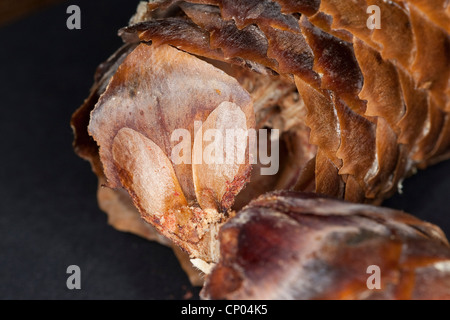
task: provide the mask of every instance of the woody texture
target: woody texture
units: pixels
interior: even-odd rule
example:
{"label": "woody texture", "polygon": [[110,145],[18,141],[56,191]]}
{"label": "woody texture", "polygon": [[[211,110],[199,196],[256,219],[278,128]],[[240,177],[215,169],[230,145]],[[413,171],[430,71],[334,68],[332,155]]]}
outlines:
{"label": "woody texture", "polygon": [[[383,200],[398,192],[404,179],[416,172],[450,157],[450,6],[446,0],[191,0],[156,0],[140,3],[129,23],[117,32],[125,44],[98,67],[90,94],[71,119],[75,152],[90,163],[98,179],[98,202],[114,227],[172,247],[193,284],[203,286],[201,297],[207,299],[450,299],[450,248],[444,233],[436,226],[420,220],[406,213],[381,207]],[[201,138],[208,128],[224,134],[231,130],[266,130],[269,139],[258,138],[254,149],[243,134],[236,136],[234,148],[243,150],[245,161],[215,163],[201,160],[208,147]],[[278,154],[278,171],[274,174],[263,174],[264,164],[255,152],[260,147]],[[381,290],[372,291],[366,285],[368,265],[378,265],[383,271]],[[181,154],[190,163],[173,161],[174,150],[179,155],[180,139],[172,138],[177,129],[185,129],[190,147]],[[380,28],[368,28],[369,6],[380,8]],[[279,148],[270,150],[275,139]]]}

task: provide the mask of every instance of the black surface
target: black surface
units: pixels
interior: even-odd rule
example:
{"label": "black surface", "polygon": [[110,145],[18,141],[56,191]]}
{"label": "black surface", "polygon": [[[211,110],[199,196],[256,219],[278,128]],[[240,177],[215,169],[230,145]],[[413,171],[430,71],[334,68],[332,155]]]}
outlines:
{"label": "black surface", "polygon": [[[118,232],[108,225],[105,214],[98,209],[96,198],[96,179],[88,163],[77,157],[71,149],[72,134],[69,124],[71,114],[87,96],[96,66],[110,55],[122,43],[116,35],[116,29],[126,25],[138,2],[129,0],[117,1],[96,0],[70,2],[80,6],[82,15],[82,30],[67,30],[66,25],[68,3],[56,6],[0,29],[0,214],[0,299],[180,299],[190,292],[197,298],[198,289],[192,288],[170,249],[129,234]],[[439,225],[450,235],[450,162],[445,162],[419,173],[405,182],[403,195],[398,195],[386,202],[385,205],[404,210]],[[66,286],[66,267],[73,264],[79,265],[82,273],[82,290],[68,290]]]}

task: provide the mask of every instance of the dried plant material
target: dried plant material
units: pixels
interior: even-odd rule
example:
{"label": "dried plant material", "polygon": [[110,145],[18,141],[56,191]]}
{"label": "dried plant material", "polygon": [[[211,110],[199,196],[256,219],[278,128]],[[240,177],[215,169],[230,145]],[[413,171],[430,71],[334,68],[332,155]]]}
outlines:
{"label": "dried plant material", "polygon": [[[171,136],[174,130],[183,128],[192,133],[194,129],[194,121],[205,121],[208,114],[224,101],[229,101],[235,103],[245,110],[250,120],[253,115],[250,98],[235,80],[206,63],[194,57],[167,46],[149,46],[142,43],[127,57],[111,80],[107,89],[92,112],[89,127],[89,131],[100,147],[100,155],[110,187],[116,187],[120,185],[111,155],[111,147],[114,137],[121,128],[127,127],[143,134],[151,139],[164,150],[167,156],[175,143],[171,141]],[[193,199],[195,195],[191,175],[191,167],[183,164],[173,166],[181,180],[180,184],[188,199]]]}
{"label": "dried plant material", "polygon": [[[252,105],[250,98],[234,79],[204,62],[168,46],[150,46],[141,44],[129,54],[112,78],[109,85],[92,112],[88,130],[100,146],[100,154],[109,186],[113,188],[122,187],[126,189],[145,220],[155,226],[157,230],[188,252],[191,256],[209,262],[217,260],[215,246],[209,242],[214,240],[217,227],[227,213],[227,209],[233,204],[234,196],[244,185],[249,172],[249,163],[237,166],[224,163],[212,168],[207,166],[196,172],[192,171],[192,165],[184,162],[173,164],[169,158],[176,144],[171,137],[175,129],[185,129],[190,136],[187,143],[192,142],[195,121],[204,121],[205,128],[226,129],[228,124],[237,124],[245,130],[254,124]],[[210,184],[215,174],[224,177],[223,183]],[[194,140],[193,159],[196,163],[196,136]],[[208,190],[216,198],[206,200]],[[229,118],[232,110],[236,110],[237,116]],[[221,206],[211,206],[215,201]],[[245,154],[246,144],[241,146]]]}
{"label": "dried plant material", "polygon": [[[220,236],[221,248],[221,259],[208,276],[201,294],[203,298],[212,299],[450,299],[450,247],[442,231],[437,227],[402,212],[374,206],[355,204],[324,198],[311,194],[298,194],[291,192],[280,192],[265,195],[253,201],[226,224],[221,230]],[[379,284],[372,276],[374,270],[380,270]],[[371,285],[380,285],[376,289]]]}
{"label": "dried plant material", "polygon": [[341,29],[349,31],[353,36],[358,38],[377,49],[381,49],[380,45],[373,41],[372,36],[373,31],[367,27],[367,23],[368,15],[366,14],[368,5],[366,0],[341,1],[337,0],[321,0],[319,10],[324,13],[332,17],[332,21],[331,28],[335,30],[339,30]]}
{"label": "dried plant material", "polygon": [[[212,209],[218,211],[225,211],[229,210],[235,197],[246,184],[249,173],[249,164],[246,165],[246,155],[248,159],[247,142],[247,122],[244,114],[236,104],[229,102],[222,102],[216,109],[212,111],[195,136],[193,150],[193,178],[197,200],[200,206],[204,209]],[[203,143],[204,138],[215,140],[207,145]],[[208,130],[214,130],[215,136],[211,137],[207,136]],[[226,134],[230,132],[234,134],[231,136]]]}
{"label": "dried plant material", "polygon": [[300,31],[295,17],[281,13],[281,7],[279,3],[268,0],[222,0],[217,2],[219,2],[224,20],[234,20],[238,28],[241,29],[251,24],[270,25],[282,30],[287,30]]}
{"label": "dried plant material", "polygon": [[[121,30],[122,35],[137,33],[141,41],[157,43],[161,41],[200,55],[200,51],[217,50],[216,58],[209,54],[203,56],[236,65],[248,66],[251,70],[266,74],[261,65],[282,75],[295,76],[297,88],[308,112],[303,120],[312,130],[310,142],[326,153],[328,159],[339,169],[339,177],[345,186],[348,174],[352,183],[346,186],[351,194],[362,193],[362,201],[376,203],[391,195],[404,176],[408,175],[418,167],[424,167],[448,156],[448,114],[446,110],[448,102],[448,71],[449,61],[443,47],[449,44],[448,30],[428,19],[437,13],[421,3],[382,3],[383,21],[389,19],[384,28],[371,30],[365,25],[368,17],[365,8],[375,3],[363,1],[353,2],[323,1],[319,3],[302,0],[298,6],[298,28],[290,25],[293,4],[283,1],[267,3],[259,1],[256,7],[247,2],[233,1],[178,1],[164,4],[173,9],[179,6],[179,14],[185,14],[184,23],[194,23],[191,28],[209,34],[209,43],[205,39],[199,46],[182,47],[181,42],[188,32],[171,33],[170,37],[149,24],[172,25],[171,18],[152,20]],[[391,148],[395,145],[410,151],[400,153],[394,152],[393,156],[382,154],[383,146]],[[257,109],[256,119],[267,113],[270,107],[266,105],[265,110]],[[431,37],[424,39],[420,30],[430,30]],[[398,33],[399,39],[405,39],[398,42],[391,40]],[[403,58],[407,47],[410,58]],[[274,119],[271,124],[284,124]],[[382,123],[383,127],[377,128],[377,123]],[[378,136],[386,141],[376,141]],[[397,168],[404,173],[396,174]],[[319,180],[315,185],[324,185]],[[387,121],[377,121],[377,117]],[[393,161],[397,164],[393,170]],[[385,188],[387,184],[394,187]]]}
{"label": "dried plant material", "polygon": [[[398,190],[403,180],[418,170],[450,157],[450,67],[449,4],[442,0],[433,5],[421,0],[378,1],[292,0],[252,1],[228,0],[160,0],[140,3],[136,15],[118,32],[126,44],[99,68],[90,96],[71,119],[75,134],[74,148],[79,155],[89,161],[100,182],[99,201],[114,226],[165,243],[177,244],[196,266],[207,274],[220,257],[217,235],[221,227],[252,200],[268,191],[285,190],[312,192],[353,202],[379,204]],[[369,5],[380,6],[382,29],[367,28]],[[230,150],[240,150],[246,161],[216,162],[228,154]],[[220,139],[228,131],[240,131],[229,150]],[[250,135],[253,129],[265,131],[265,138],[258,135],[250,145]],[[263,153],[276,170],[268,176],[261,173],[269,167]],[[212,134],[204,145],[204,132],[217,132],[219,137]],[[137,219],[137,209],[143,220]]]}
{"label": "dried plant material", "polygon": [[292,0],[281,0],[277,2],[281,5],[281,9],[282,13],[290,14],[293,13],[299,13],[304,14],[308,16],[312,15],[317,12],[320,6],[320,0],[304,0],[300,1]]}

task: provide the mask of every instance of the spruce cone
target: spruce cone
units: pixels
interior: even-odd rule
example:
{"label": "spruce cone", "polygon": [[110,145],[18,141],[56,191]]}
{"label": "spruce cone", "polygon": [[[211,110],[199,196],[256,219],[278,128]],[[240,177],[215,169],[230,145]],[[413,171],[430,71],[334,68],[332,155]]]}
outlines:
{"label": "spruce cone", "polygon": [[[450,157],[450,8],[445,0],[427,1],[337,0],[244,0],[159,0],[141,3],[129,26],[118,31],[125,45],[98,68],[90,96],[74,114],[71,123],[75,133],[74,148],[80,156],[90,161],[99,179],[99,203],[115,227],[182,248],[200,269],[206,272],[220,259],[218,233],[221,226],[252,200],[268,191],[285,190],[312,192],[353,202],[378,204],[397,191],[404,178],[421,168]],[[265,163],[248,161],[235,164],[175,163],[171,157],[179,142],[171,139],[175,129],[187,129],[192,154],[182,154],[193,161],[205,150],[197,137],[196,121],[201,122],[200,133],[206,129],[226,130],[277,129],[282,134],[269,137],[279,142],[279,169],[276,175],[261,175]],[[367,28],[367,8],[370,4],[381,8],[381,30]],[[237,137],[237,147],[245,150],[246,159],[254,156],[251,145]],[[200,283],[194,272],[190,272],[192,282]],[[138,213],[151,225],[142,223]],[[185,269],[189,268],[184,255]]]}

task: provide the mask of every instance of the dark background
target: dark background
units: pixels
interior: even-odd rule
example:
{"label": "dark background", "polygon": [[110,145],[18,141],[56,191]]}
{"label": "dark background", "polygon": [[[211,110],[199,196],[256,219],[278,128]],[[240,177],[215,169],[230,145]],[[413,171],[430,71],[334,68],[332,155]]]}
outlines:
{"label": "dark background", "polygon": [[[115,31],[127,24],[139,1],[86,0],[59,3],[3,25],[0,32],[0,299],[171,299],[198,298],[199,289],[191,287],[187,278],[170,249],[130,234],[118,232],[107,224],[106,215],[98,209],[96,198],[97,180],[88,163],[77,157],[72,150],[72,133],[69,123],[71,114],[87,97],[96,67],[120,46],[121,42]],[[450,236],[450,162],[444,162],[421,172],[405,181],[403,194],[384,202],[386,206],[401,209],[438,225]],[[78,4],[81,9],[81,30],[67,30],[66,25],[66,9],[69,4]],[[68,290],[66,286],[66,268],[73,264],[81,266],[81,290]]]}

